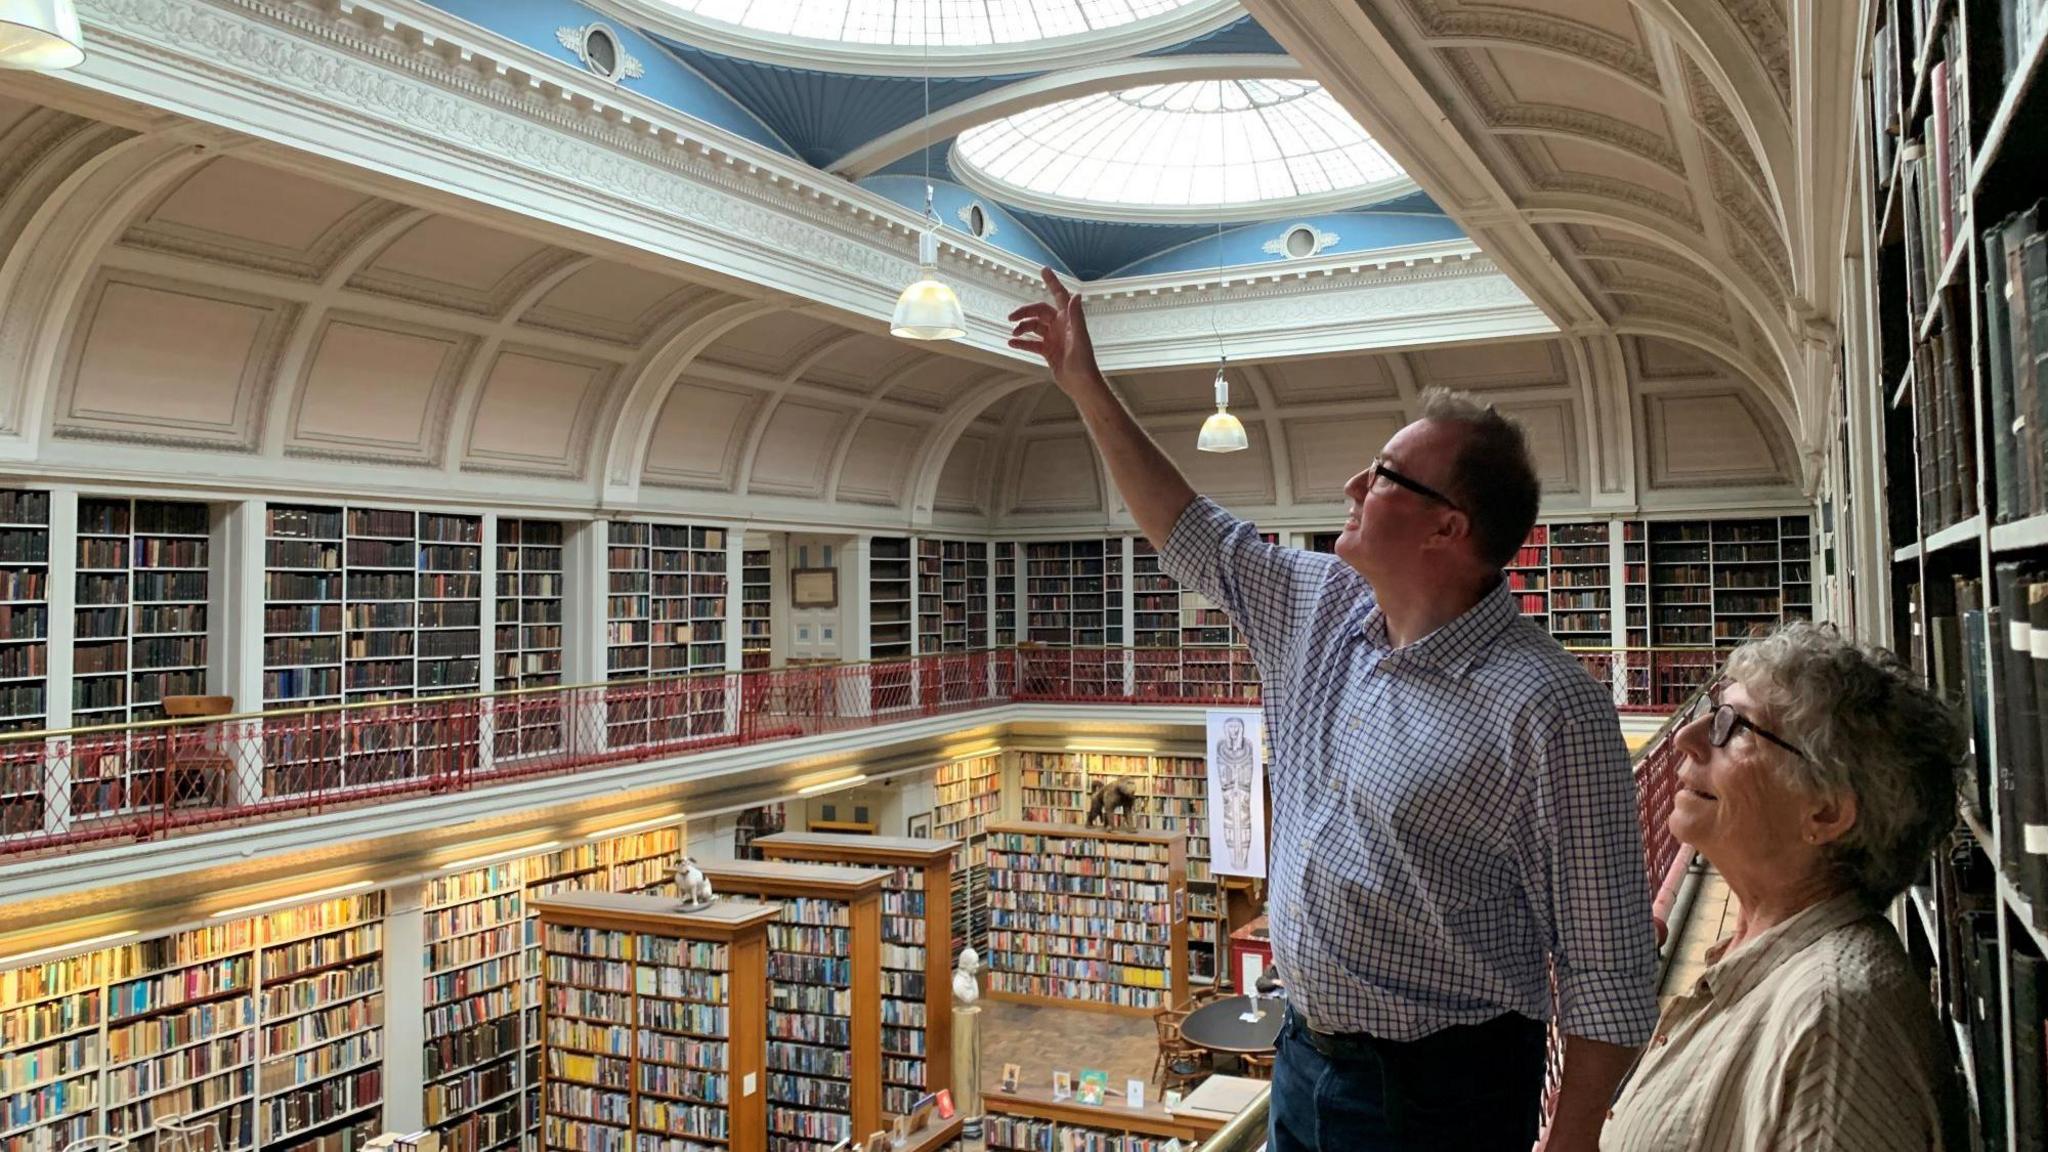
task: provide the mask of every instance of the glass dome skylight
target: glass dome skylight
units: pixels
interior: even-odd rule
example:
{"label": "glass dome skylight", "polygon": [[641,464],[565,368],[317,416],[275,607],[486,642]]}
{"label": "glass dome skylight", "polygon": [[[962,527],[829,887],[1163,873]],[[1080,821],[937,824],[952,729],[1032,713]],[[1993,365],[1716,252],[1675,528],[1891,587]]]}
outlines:
{"label": "glass dome skylight", "polygon": [[1279,208],[1298,210],[1355,206],[1408,192],[1414,185],[1395,162],[1318,83],[1295,80],[1234,79],[1168,83],[1076,98],[1031,109],[966,130],[957,139],[951,163],[962,179],[990,196],[1040,211],[1146,221],[1165,217],[1264,218]]}
{"label": "glass dome skylight", "polygon": [[851,44],[923,46],[929,36],[932,46],[957,47],[1022,43],[1083,35],[1129,25],[1150,17],[1172,13],[1200,0],[659,0],[663,7],[773,36]]}

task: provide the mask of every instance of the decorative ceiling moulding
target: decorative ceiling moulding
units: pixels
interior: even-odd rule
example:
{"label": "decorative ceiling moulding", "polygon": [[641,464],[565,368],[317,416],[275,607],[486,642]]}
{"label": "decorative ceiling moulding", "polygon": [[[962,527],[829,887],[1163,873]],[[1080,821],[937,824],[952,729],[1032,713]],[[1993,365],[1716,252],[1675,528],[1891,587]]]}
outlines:
{"label": "decorative ceiling moulding", "polygon": [[1222,289],[1132,288],[1124,285],[1090,296],[1091,330],[1103,366],[1111,371],[1214,362],[1219,339],[1233,360],[1254,360],[1556,333],[1555,324],[1485,257],[1467,254],[1367,265],[1343,272],[1279,271],[1226,279]]}
{"label": "decorative ceiling moulding", "polygon": [[1683,160],[1668,137],[1621,119],[1586,109],[1518,102],[1497,89],[1487,74],[1488,69],[1474,53],[1454,50],[1440,54],[1488,128],[1496,132],[1554,136],[1604,147],[1644,161],[1681,177],[1685,174]]}
{"label": "decorative ceiling moulding", "polygon": [[[766,286],[867,316],[887,316],[901,283],[913,274],[918,219],[909,209],[679,114],[626,89],[410,0],[320,5],[300,0],[87,0],[81,13],[96,49],[73,79],[116,95],[192,115],[269,140],[553,224],[677,260],[723,279]],[[972,237],[948,234],[941,245],[941,262],[972,317],[968,341],[1008,356],[1003,316],[1036,293],[1036,268]]]}
{"label": "decorative ceiling moulding", "polygon": [[1481,48],[1508,47],[1537,51],[1606,71],[1654,96],[1661,95],[1657,68],[1640,45],[1606,31],[1542,12],[1501,8],[1447,10],[1429,0],[1406,0],[1406,7],[1432,46]]}
{"label": "decorative ceiling moulding", "polygon": [[[978,46],[948,45],[930,60],[930,72],[935,77],[1000,75],[1084,66],[1168,49],[1230,26],[1244,16],[1235,0],[1196,0],[1175,11],[1101,31],[1033,41]],[[783,67],[867,75],[919,77],[927,70],[918,47],[877,44],[846,44],[751,30],[734,23],[700,17],[655,0],[592,0],[587,7],[612,15],[630,25],[674,37],[702,50]]]}

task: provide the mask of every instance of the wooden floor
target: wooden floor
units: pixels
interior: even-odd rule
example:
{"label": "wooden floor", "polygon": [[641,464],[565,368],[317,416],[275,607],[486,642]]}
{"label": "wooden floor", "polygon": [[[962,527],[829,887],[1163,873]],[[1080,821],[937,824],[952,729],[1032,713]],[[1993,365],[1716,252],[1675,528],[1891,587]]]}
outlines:
{"label": "wooden floor", "polygon": [[1149,1097],[1157,1094],[1157,1087],[1149,1082],[1157,1049],[1154,1025],[1148,1016],[1126,1016],[1046,1006],[984,1001],[982,1017],[982,1076],[984,1095],[997,1091],[1004,1062],[1019,1064],[1022,1083],[1050,1088],[1054,1069],[1064,1069],[1077,1078],[1083,1068],[1106,1071],[1111,1088],[1119,1093],[1128,1078],[1147,1079]]}

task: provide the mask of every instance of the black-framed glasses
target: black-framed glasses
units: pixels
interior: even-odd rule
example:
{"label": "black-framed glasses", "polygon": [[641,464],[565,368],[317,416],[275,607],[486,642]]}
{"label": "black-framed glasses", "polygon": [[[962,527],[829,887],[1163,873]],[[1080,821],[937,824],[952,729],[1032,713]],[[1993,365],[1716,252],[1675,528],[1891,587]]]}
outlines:
{"label": "black-framed glasses", "polygon": [[1808,758],[1800,748],[1778,735],[1756,724],[1743,715],[1731,704],[1724,703],[1719,699],[1723,684],[1717,684],[1695,700],[1692,711],[1685,720],[1688,724],[1702,716],[1704,708],[1711,717],[1707,737],[1712,747],[1723,748],[1738,730],[1746,729],[1804,760]]}
{"label": "black-framed glasses", "polygon": [[1375,457],[1369,469],[1377,477],[1384,477],[1396,485],[1454,510],[1463,511],[1461,505],[1438,490],[1404,475],[1388,466],[1383,457]]}

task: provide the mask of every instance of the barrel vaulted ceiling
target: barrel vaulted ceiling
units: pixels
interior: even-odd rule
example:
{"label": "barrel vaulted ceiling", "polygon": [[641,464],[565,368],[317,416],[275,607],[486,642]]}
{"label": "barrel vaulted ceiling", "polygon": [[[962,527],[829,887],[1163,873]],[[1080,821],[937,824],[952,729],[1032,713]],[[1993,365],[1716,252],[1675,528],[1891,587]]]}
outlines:
{"label": "barrel vaulted ceiling", "polygon": [[[695,236],[641,235],[631,212],[553,203],[585,190],[455,167],[453,150],[410,129],[414,95],[325,80],[336,98],[384,98],[395,124],[361,126],[362,140],[293,139],[297,125],[211,111],[205,85],[173,103],[138,64],[193,24],[148,24],[165,7],[246,15],[240,0],[87,0],[88,36],[113,45],[83,83],[10,77],[0,104],[0,451],[43,473],[239,486],[744,515],[765,523],[1050,528],[1125,522],[1072,410],[1035,368],[982,340],[933,348],[887,338],[873,302],[895,271],[819,283],[681,250]],[[1801,402],[1756,284],[1686,270],[1684,248],[1585,211],[1554,225],[1545,206],[1458,219],[1483,244],[1502,231],[1594,240],[1593,249],[1561,248],[1552,274],[1506,262],[1508,275],[1562,332],[1487,287],[1495,265],[1465,240],[1417,242],[1215,287],[1170,268],[1090,287],[1121,393],[1200,486],[1272,524],[1333,522],[1346,479],[1435,383],[1478,390],[1527,422],[1542,462],[1548,510],[1697,509],[1795,500],[1802,480]],[[1221,458],[1192,452],[1214,364],[1200,351],[1220,310],[1253,449]],[[554,125],[633,125],[633,117],[529,71],[476,61]],[[971,308],[999,309],[1031,296],[1025,266],[966,238],[949,257]],[[407,40],[399,6],[355,5],[349,35],[461,64],[450,45]],[[1387,147],[1455,217],[1475,203],[1401,133]],[[705,159],[781,196],[833,201],[734,148]],[[1493,128],[1482,138],[1490,157],[1524,135],[1546,154],[1584,158],[1561,133]],[[848,195],[841,228],[905,235],[900,218]],[[239,38],[234,47],[290,72],[300,61],[274,54],[301,32],[272,21],[270,48]],[[1349,107],[1385,138],[1351,88],[1332,82]],[[254,81],[223,68],[205,76],[226,91]],[[1578,315],[1560,283],[1595,302]]]}

